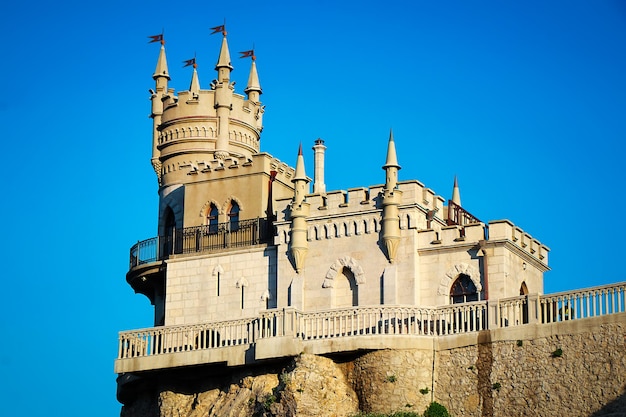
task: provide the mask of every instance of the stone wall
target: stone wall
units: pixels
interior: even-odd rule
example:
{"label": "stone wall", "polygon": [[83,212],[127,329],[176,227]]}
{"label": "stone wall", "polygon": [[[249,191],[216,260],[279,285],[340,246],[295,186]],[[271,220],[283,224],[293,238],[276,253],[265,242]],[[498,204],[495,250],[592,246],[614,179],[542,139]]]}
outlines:
{"label": "stone wall", "polygon": [[[553,334],[530,339],[526,338],[491,341],[487,332],[477,345],[438,351],[436,361],[435,400],[443,404],[456,416],[492,416],[562,415],[577,416],[606,415],[612,407],[621,408],[619,415],[626,415],[624,400],[626,385],[626,319],[619,322],[603,324],[594,328],[573,329],[573,334]],[[554,354],[559,348],[562,352],[561,357]]]}
{"label": "stone wall", "polygon": [[311,417],[315,416],[348,417],[360,411],[388,413],[401,410],[421,413],[433,399],[446,406],[453,416],[626,416],[626,313],[603,317],[544,325],[529,325],[435,339],[431,349],[378,350],[328,358],[309,354],[263,366],[244,368],[191,368],[150,374],[125,387],[120,384],[119,399],[124,402],[121,417],[192,417],[237,416]]}

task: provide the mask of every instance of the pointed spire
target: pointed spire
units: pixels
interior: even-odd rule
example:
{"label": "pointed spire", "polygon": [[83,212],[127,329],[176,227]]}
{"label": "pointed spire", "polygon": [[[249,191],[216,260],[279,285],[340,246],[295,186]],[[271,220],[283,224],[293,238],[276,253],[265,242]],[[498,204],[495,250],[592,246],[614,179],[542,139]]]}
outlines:
{"label": "pointed spire", "polygon": [[455,174],[454,181],[454,182],[452,194],[452,199],[451,197],[452,202],[459,206],[461,206],[460,190],[458,184],[457,176]]}
{"label": "pointed spire", "polygon": [[294,179],[293,177],[292,182],[298,181],[299,180],[303,180],[307,182],[308,182],[308,177],[307,179],[305,169],[304,162],[304,158],[302,152],[302,146],[300,142],[297,160],[296,165]]}
{"label": "pointed spire", "polygon": [[262,90],[261,88],[257,71],[255,59],[252,59],[252,62],[249,75],[247,86],[244,92],[250,96],[250,93],[254,92],[258,92],[256,102],[258,99],[258,95],[262,94]]}
{"label": "pointed spire", "polygon": [[390,133],[388,145],[387,155],[385,164],[382,168],[386,170],[388,168],[392,168],[402,169],[398,164],[396,153],[395,144],[393,136],[393,132],[390,128]]}
{"label": "pointed spire", "polygon": [[222,44],[220,50],[218,61],[216,65],[215,69],[219,71],[221,67],[222,68],[227,68],[232,71],[233,69],[231,64],[231,60],[227,40],[225,33],[222,39]]}
{"label": "pointed spire", "polygon": [[153,75],[153,79],[158,79],[156,78],[164,77],[170,80],[167,63],[165,49],[164,45],[164,41],[162,41],[161,44],[160,52],[155,71]]}
{"label": "pointed spire", "polygon": [[194,94],[199,94],[200,88],[199,80],[197,72],[197,65],[193,63],[193,72],[191,81],[189,89],[190,92]]}

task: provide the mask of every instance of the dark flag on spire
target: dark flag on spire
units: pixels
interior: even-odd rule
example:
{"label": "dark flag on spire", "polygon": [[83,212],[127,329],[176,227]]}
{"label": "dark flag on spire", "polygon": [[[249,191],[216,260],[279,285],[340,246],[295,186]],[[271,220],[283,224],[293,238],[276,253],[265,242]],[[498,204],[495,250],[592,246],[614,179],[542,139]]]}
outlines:
{"label": "dark flag on spire", "polygon": [[225,25],[219,25],[221,26],[212,27],[211,30],[212,30],[211,34],[213,34],[221,32],[224,34],[226,33]]}
{"label": "dark flag on spire", "polygon": [[194,56],[194,58],[187,60],[183,61],[184,65],[183,67],[192,66],[192,64],[195,68],[196,63],[196,59]]}
{"label": "dark flag on spire", "polygon": [[153,35],[148,37],[152,40],[150,40],[149,43],[159,42],[163,42],[164,41],[163,34],[158,34],[160,35]]}
{"label": "dark flag on spire", "polygon": [[250,50],[239,52],[241,54],[240,58],[245,58],[250,57],[254,60],[255,59],[254,50],[252,49]]}

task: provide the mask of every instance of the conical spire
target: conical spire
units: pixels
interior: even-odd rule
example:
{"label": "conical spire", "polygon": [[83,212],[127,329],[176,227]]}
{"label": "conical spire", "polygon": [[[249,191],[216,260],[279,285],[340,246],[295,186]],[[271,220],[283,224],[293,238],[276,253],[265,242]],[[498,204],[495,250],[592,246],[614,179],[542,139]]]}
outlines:
{"label": "conical spire", "polygon": [[458,184],[457,176],[455,174],[454,181],[454,182],[452,194],[452,199],[451,197],[452,202],[459,206],[461,206],[460,190]]}
{"label": "conical spire", "polygon": [[296,165],[294,179],[293,177],[292,182],[298,181],[299,180],[303,180],[307,182],[308,182],[308,177],[307,179],[305,169],[304,162],[304,158],[302,152],[302,146],[300,143],[298,154]]}
{"label": "conical spire", "polygon": [[226,35],[224,34],[218,60],[215,69],[219,71],[221,67],[222,68],[227,68],[230,70],[234,69],[231,64],[231,61]]}
{"label": "conical spire", "polygon": [[387,154],[385,166],[381,167],[386,170],[388,168],[394,168],[401,169],[398,163],[396,153],[395,144],[393,136],[393,132],[391,129],[389,138]]}
{"label": "conical spire", "polygon": [[253,57],[250,72],[246,89],[243,91],[247,94],[250,95],[251,92],[258,92],[260,95],[262,92],[257,71],[255,60],[253,55]]}
{"label": "conical spire", "polygon": [[193,72],[191,81],[189,89],[190,92],[194,94],[199,94],[200,88],[199,80],[197,72],[197,65],[193,63]]}
{"label": "conical spire", "polygon": [[167,63],[164,42],[162,41],[161,45],[160,52],[155,71],[153,75],[153,79],[157,80],[156,79],[160,77],[164,77],[170,80]]}

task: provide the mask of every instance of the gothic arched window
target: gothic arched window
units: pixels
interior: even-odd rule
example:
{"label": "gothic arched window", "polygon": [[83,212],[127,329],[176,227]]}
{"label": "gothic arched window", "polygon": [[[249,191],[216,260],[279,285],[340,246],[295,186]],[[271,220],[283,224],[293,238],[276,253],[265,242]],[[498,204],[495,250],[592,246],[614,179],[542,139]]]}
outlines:
{"label": "gothic arched window", "polygon": [[459,303],[463,303],[467,302],[478,301],[479,297],[476,287],[474,283],[468,275],[464,274],[460,274],[453,284],[450,291],[450,301],[452,304]]}
{"label": "gothic arched window", "polygon": [[218,210],[214,203],[210,204],[210,209],[207,216],[207,223],[209,231],[209,233],[217,233],[218,231]]}
{"label": "gothic arched window", "polygon": [[239,228],[239,216],[240,208],[237,202],[232,200],[231,205],[228,213],[229,219],[230,232],[237,231]]}

